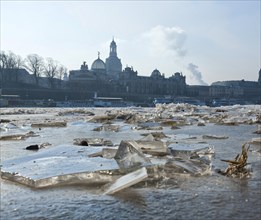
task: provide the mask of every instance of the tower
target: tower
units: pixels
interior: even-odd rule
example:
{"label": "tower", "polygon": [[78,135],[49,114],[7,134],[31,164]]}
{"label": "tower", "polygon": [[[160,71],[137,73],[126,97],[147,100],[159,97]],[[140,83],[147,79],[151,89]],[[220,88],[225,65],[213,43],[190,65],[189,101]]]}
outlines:
{"label": "tower", "polygon": [[110,44],[110,51],[109,56],[106,60],[106,72],[109,76],[110,75],[114,77],[117,77],[117,74],[121,72],[122,70],[122,66],[121,61],[117,56],[117,46],[114,40],[114,38]]}
{"label": "tower", "polygon": [[110,45],[110,55],[108,56],[112,56],[117,57],[117,46],[114,40],[115,39],[113,39]]}

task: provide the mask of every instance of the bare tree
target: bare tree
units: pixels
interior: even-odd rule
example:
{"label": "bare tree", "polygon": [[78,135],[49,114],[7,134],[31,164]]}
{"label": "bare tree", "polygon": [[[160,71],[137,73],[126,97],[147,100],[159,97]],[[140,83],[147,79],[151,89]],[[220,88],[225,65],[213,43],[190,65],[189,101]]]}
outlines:
{"label": "bare tree", "polygon": [[62,83],[62,79],[63,80],[65,75],[67,75],[67,68],[65,66],[61,65],[59,65],[58,70],[57,78],[59,79],[59,86],[61,87]]}
{"label": "bare tree", "polygon": [[[1,81],[6,81],[6,80],[8,77],[8,73],[14,73],[15,75],[15,80],[17,83],[18,79],[18,75],[19,69],[23,66],[24,62],[21,56],[17,55],[10,51],[7,53],[3,51],[0,54],[0,63],[1,77]],[[11,68],[14,71],[10,71]],[[12,76],[11,77],[12,79]]]}
{"label": "bare tree", "polygon": [[1,51],[0,54],[0,66],[1,70],[5,68],[6,68],[7,60],[7,56],[5,52],[3,51]]}
{"label": "bare tree", "polygon": [[25,66],[25,64],[24,60],[20,55],[16,55],[16,68],[20,69],[21,68]]}
{"label": "bare tree", "polygon": [[22,67],[24,63],[24,62],[21,56],[17,55],[10,51],[7,53],[3,51],[0,54],[0,67],[4,69],[11,69],[18,68],[18,69]]}
{"label": "bare tree", "polygon": [[4,74],[4,73],[6,66],[7,61],[5,60],[7,60],[7,56],[4,51],[1,51],[0,56],[0,72],[1,88],[2,88],[4,84],[5,79]]}
{"label": "bare tree", "polygon": [[38,55],[36,54],[32,54],[28,55],[25,61],[25,68],[34,75],[36,82],[37,86],[38,84],[38,77],[43,73],[44,67],[44,59]]}
{"label": "bare tree", "polygon": [[13,52],[9,51],[8,55],[7,56],[7,67],[14,70],[15,78],[15,82],[18,82],[18,77],[19,69],[24,66],[24,62],[21,56],[19,55],[14,54]]}
{"label": "bare tree", "polygon": [[58,78],[58,79],[62,80],[64,76],[67,72],[67,68],[65,66],[61,65],[60,65],[58,69],[58,76],[57,74]]}
{"label": "bare tree", "polygon": [[7,54],[6,64],[6,68],[11,69],[17,68],[17,56],[12,52],[10,50]]}
{"label": "bare tree", "polygon": [[58,69],[58,62],[54,60],[51,58],[46,58],[46,63],[44,65],[44,75],[47,77],[52,88],[54,87],[54,78],[57,78],[59,72]]}

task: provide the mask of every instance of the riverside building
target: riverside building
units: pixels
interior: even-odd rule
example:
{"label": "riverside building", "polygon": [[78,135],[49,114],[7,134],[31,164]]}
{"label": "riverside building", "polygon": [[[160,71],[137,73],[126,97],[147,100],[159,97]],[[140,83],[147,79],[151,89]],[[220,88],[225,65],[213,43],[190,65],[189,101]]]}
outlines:
{"label": "riverside building", "polygon": [[105,62],[100,58],[100,54],[98,52],[98,58],[92,62],[90,70],[84,61],[79,70],[70,70],[69,83],[71,89],[77,89],[81,88],[85,90],[91,90],[106,95],[111,94],[109,95],[117,94],[124,97],[137,96],[137,94],[149,97],[169,95],[175,96],[176,95],[186,95],[186,77],[182,75],[182,73],[177,72],[168,78],[157,69],[153,70],[150,76],[139,76],[138,72],[134,71],[133,67],[127,67],[122,70],[122,66],[121,59],[118,58],[117,53],[117,45],[113,38],[110,44],[110,52],[108,57]]}

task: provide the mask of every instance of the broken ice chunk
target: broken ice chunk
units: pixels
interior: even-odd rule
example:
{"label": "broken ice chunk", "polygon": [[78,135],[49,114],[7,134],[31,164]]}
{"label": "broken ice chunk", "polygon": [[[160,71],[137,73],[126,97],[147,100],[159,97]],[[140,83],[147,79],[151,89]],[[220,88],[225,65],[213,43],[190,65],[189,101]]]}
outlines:
{"label": "broken ice chunk", "polygon": [[111,159],[115,157],[116,154],[118,149],[116,148],[103,148],[102,150],[102,154],[103,158]]}
{"label": "broken ice chunk", "polygon": [[252,138],[250,142],[248,143],[253,144],[260,145],[261,143],[261,137],[257,138]]}
{"label": "broken ice chunk", "polygon": [[229,137],[228,136],[224,136],[210,135],[202,135],[202,138],[205,139],[228,139]]}
{"label": "broken ice chunk", "polygon": [[184,174],[196,175],[194,176],[210,174],[211,172],[211,165],[208,161],[203,158],[192,159],[174,158],[172,158],[165,164],[164,169],[165,172],[167,177],[172,178],[170,177],[175,177],[176,172],[177,173]]}
{"label": "broken ice chunk", "polygon": [[36,135],[33,131],[31,131],[25,134],[14,134],[12,135],[0,136],[0,140],[2,141],[17,140],[24,140],[30,137],[35,137],[40,135]]}
{"label": "broken ice chunk", "polygon": [[137,130],[163,130],[163,129],[160,125],[159,127],[159,123],[153,122],[142,122],[144,123],[139,123],[138,126]]}
{"label": "broken ice chunk", "polygon": [[257,130],[253,133],[260,134],[261,134],[261,125],[257,125]]}
{"label": "broken ice chunk", "polygon": [[166,143],[162,141],[156,140],[152,134],[150,134],[141,139],[136,141],[136,142],[139,146],[143,153],[149,154],[155,156],[165,156],[170,154],[169,150],[167,147]]}
{"label": "broken ice chunk", "polygon": [[35,123],[31,124],[31,127],[43,128],[48,127],[65,127],[67,126],[67,122],[61,121],[63,122],[51,122]]}
{"label": "broken ice chunk", "polygon": [[112,181],[120,175],[119,171],[119,167],[114,159],[94,158],[87,157],[88,154],[96,152],[100,150],[98,147],[93,148],[91,147],[77,147],[69,145],[61,145],[53,148],[45,149],[38,153],[28,156],[9,160],[3,162],[3,166],[1,168],[1,177],[19,183],[32,187],[37,188],[61,185],[80,184],[104,184]]}
{"label": "broken ice chunk", "polygon": [[109,195],[131,186],[142,181],[148,177],[147,171],[145,167],[142,168],[137,170],[133,172],[127,174],[114,181],[113,183],[110,183],[104,186],[105,191],[104,194],[108,194]]}
{"label": "broken ice chunk", "polygon": [[142,152],[138,144],[134,141],[121,141],[120,145],[118,149],[114,158],[118,163],[120,168],[124,170],[126,169],[138,167],[144,165],[150,164],[150,160],[147,158],[145,156]]}
{"label": "broken ice chunk", "polygon": [[145,134],[140,134],[144,136],[146,136],[140,140],[149,141],[159,140],[165,138],[170,138],[163,133],[164,132],[151,132],[153,133]]}
{"label": "broken ice chunk", "polygon": [[153,135],[151,134],[145,134],[147,135],[139,140],[142,141],[154,141],[155,139]]}
{"label": "broken ice chunk", "polygon": [[101,157],[105,158],[110,159],[114,158],[117,152],[118,148],[103,148],[101,151],[88,155],[90,157]]}
{"label": "broken ice chunk", "polygon": [[99,116],[94,116],[91,120],[90,118],[89,122],[104,123],[110,122],[112,120],[117,116],[114,115],[103,115]]}
{"label": "broken ice chunk", "polygon": [[115,132],[119,132],[120,127],[119,125],[109,124],[105,124],[103,125],[98,127],[92,130],[95,131],[106,131]]}
{"label": "broken ice chunk", "polygon": [[75,146],[76,145],[85,146],[113,146],[113,143],[109,140],[105,140],[102,138],[78,138],[74,139],[74,141]]}
{"label": "broken ice chunk", "polygon": [[149,154],[155,156],[165,156],[170,154],[168,149],[166,143],[161,141],[136,141],[143,153]]}
{"label": "broken ice chunk", "polygon": [[169,147],[170,150],[172,155],[175,157],[188,158],[192,158],[201,157],[207,155],[211,157],[214,153],[214,147],[208,144],[190,144],[180,143],[178,144],[170,144]]}

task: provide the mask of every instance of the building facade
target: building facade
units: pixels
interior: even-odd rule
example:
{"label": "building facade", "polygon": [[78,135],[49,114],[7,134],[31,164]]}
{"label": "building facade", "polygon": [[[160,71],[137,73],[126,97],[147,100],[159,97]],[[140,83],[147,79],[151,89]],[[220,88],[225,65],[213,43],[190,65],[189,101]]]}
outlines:
{"label": "building facade", "polygon": [[152,72],[150,76],[138,76],[138,72],[133,70],[133,68],[127,67],[119,74],[118,84],[120,85],[121,90],[120,92],[132,93],[136,94],[163,95],[184,95],[186,91],[186,86],[185,77],[180,73],[176,73],[170,77],[167,78],[156,69]]}
{"label": "building facade", "polygon": [[260,88],[261,86],[261,68],[259,71],[258,80],[258,84]]}
{"label": "building facade", "polygon": [[[166,95],[186,95],[186,77],[181,74],[183,73],[176,72],[170,78],[165,78],[165,75],[160,73],[157,69],[153,70],[150,76],[139,76],[137,71],[134,71],[132,67],[131,68],[127,66],[123,71],[121,61],[117,55],[117,45],[113,39],[110,45],[110,50],[109,57],[107,58],[105,64],[100,58],[100,54],[98,54],[98,58],[92,63],[90,71],[88,68],[88,66],[85,61],[79,70],[71,70],[69,77],[69,84],[72,89],[82,87],[86,89],[92,90],[96,92],[99,91],[103,93],[108,94],[112,92],[119,94],[141,94],[150,96],[159,95],[163,96]],[[107,88],[109,91],[105,92]]]}

